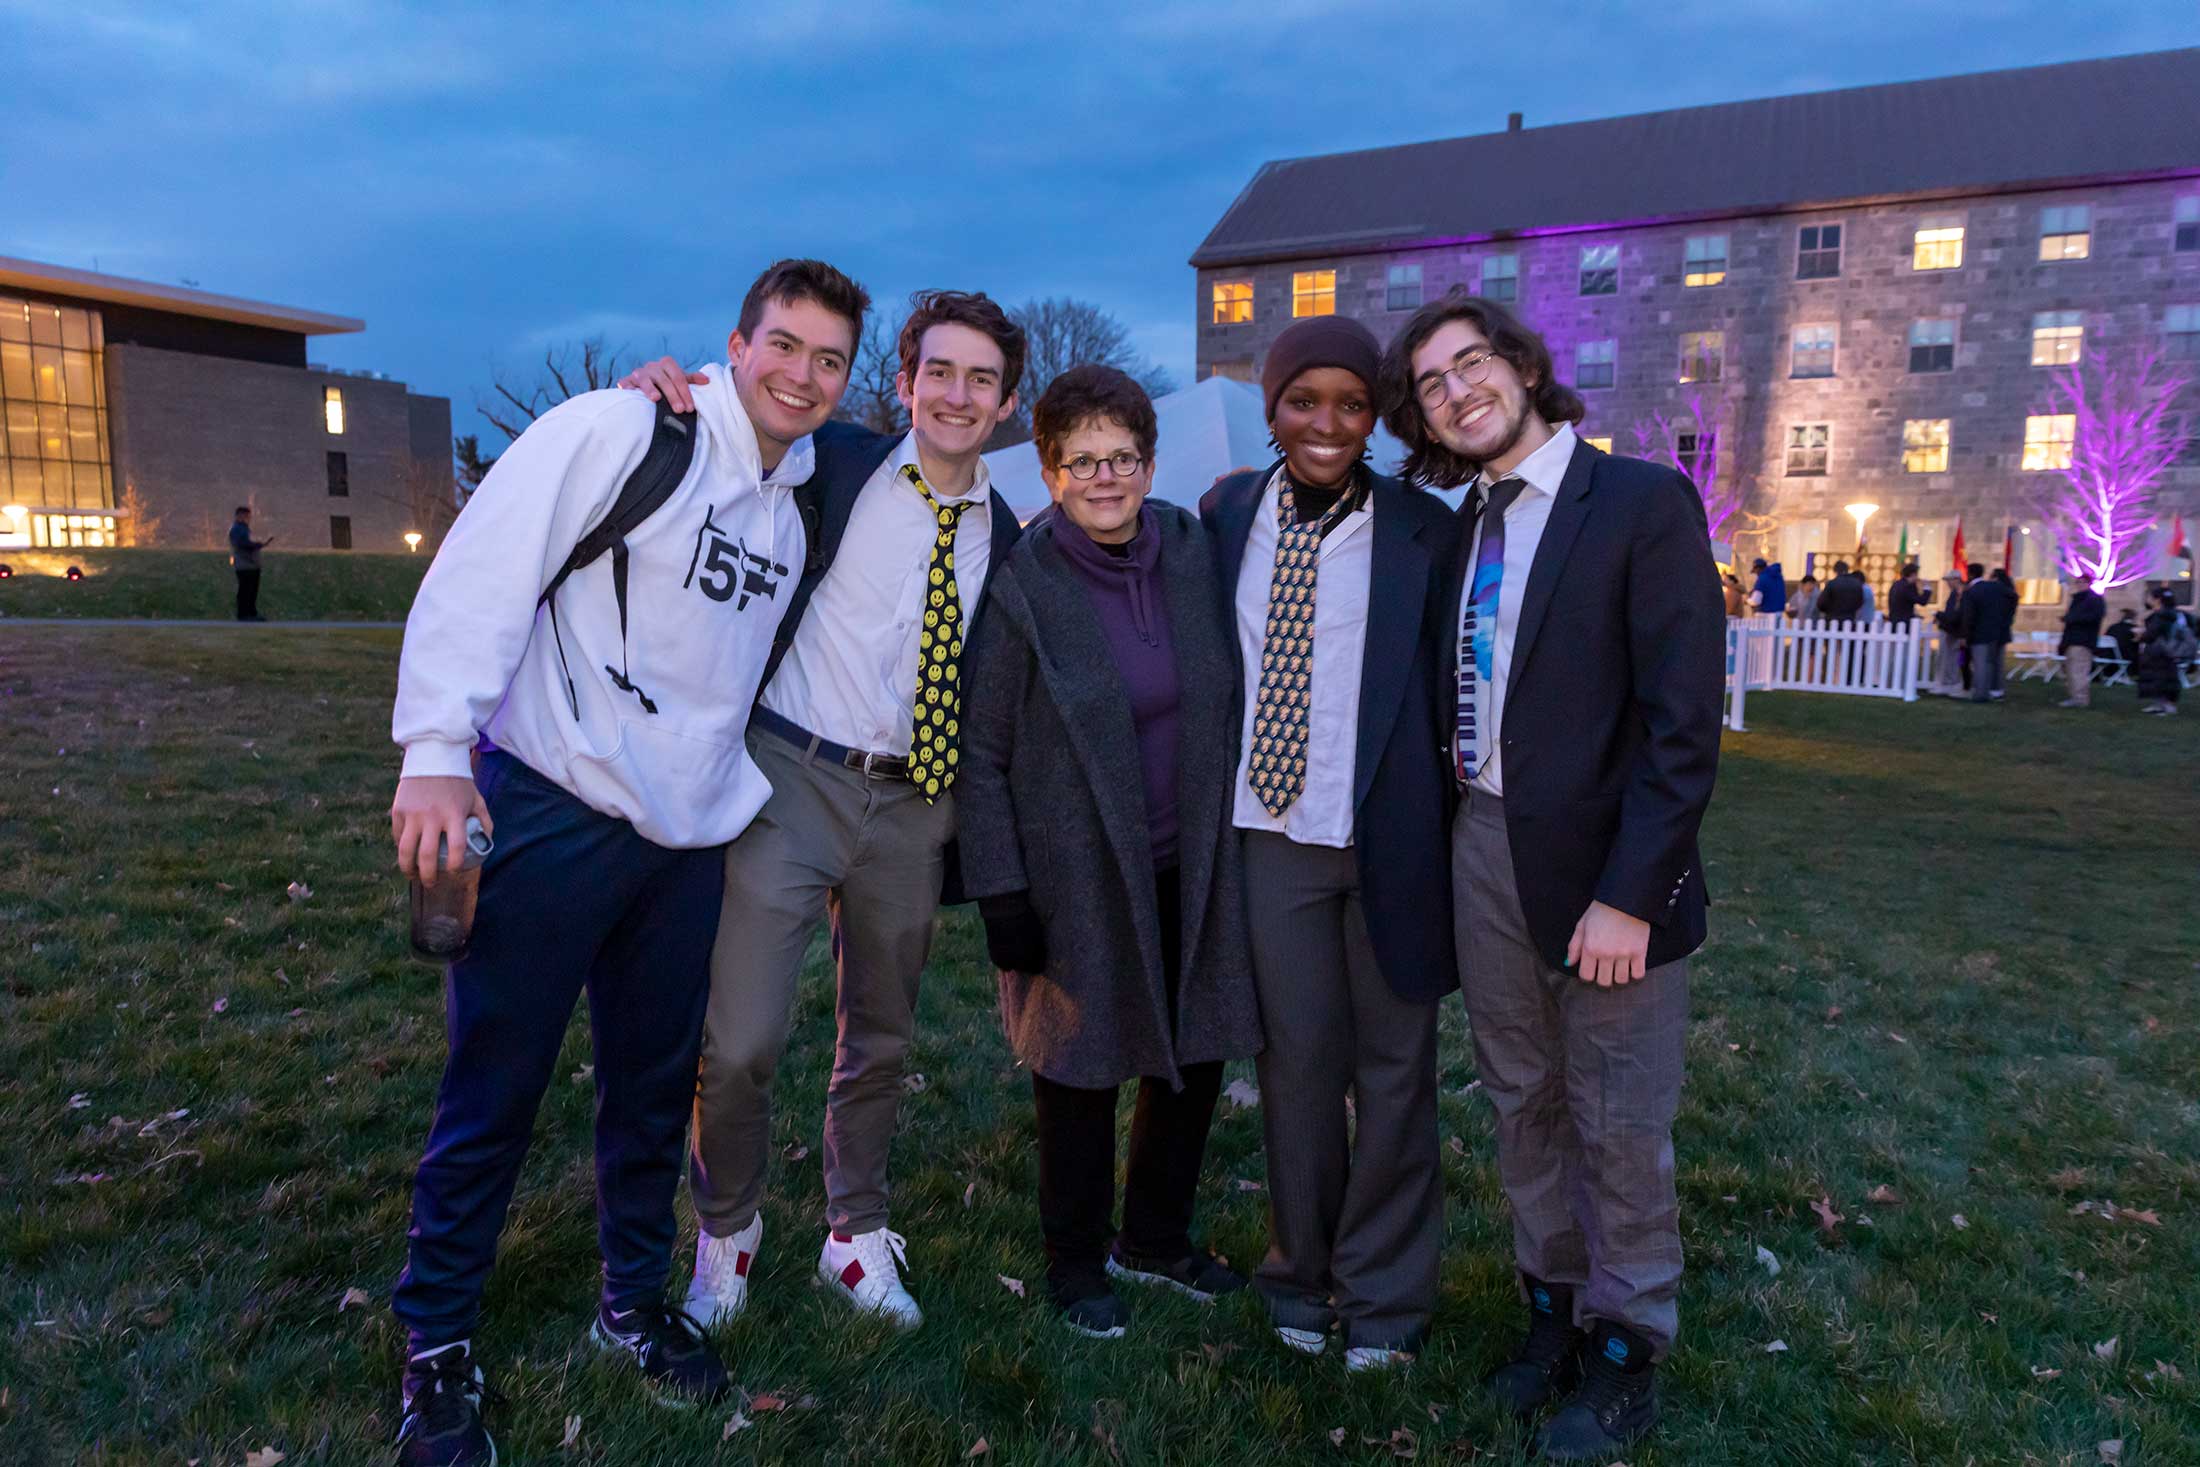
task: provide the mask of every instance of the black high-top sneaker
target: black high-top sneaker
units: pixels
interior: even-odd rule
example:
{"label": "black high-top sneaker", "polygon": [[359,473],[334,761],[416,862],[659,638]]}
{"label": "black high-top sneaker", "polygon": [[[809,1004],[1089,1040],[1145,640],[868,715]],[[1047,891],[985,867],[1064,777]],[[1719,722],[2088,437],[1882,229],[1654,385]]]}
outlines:
{"label": "black high-top sneaker", "polygon": [[1538,1434],[1537,1449],[1542,1458],[1554,1461],[1612,1462],[1614,1453],[1640,1439],[1654,1426],[1658,1413],[1651,1347],[1640,1336],[1618,1324],[1598,1321],[1583,1352],[1583,1380],[1579,1390],[1556,1411]]}
{"label": "black high-top sneaker", "polygon": [[483,1424],[482,1413],[487,1400],[500,1399],[486,1384],[479,1368],[472,1362],[469,1342],[458,1343],[416,1353],[408,1359],[401,1384],[401,1419],[396,1445],[398,1467],[496,1467],[498,1458],[494,1443]]}
{"label": "black high-top sneaker", "polygon": [[1552,1399],[1571,1391],[1580,1379],[1580,1351],[1587,1334],[1573,1323],[1573,1291],[1569,1286],[1552,1284],[1524,1275],[1530,1309],[1529,1326],[1524,1342],[1515,1358],[1490,1373],[1483,1383],[1490,1396],[1518,1416],[1529,1416]]}
{"label": "black high-top sneaker", "polygon": [[590,1337],[606,1353],[622,1353],[634,1361],[660,1405],[683,1408],[716,1402],[728,1393],[731,1379],[700,1325],[689,1313],[658,1303],[618,1312],[601,1303]]}

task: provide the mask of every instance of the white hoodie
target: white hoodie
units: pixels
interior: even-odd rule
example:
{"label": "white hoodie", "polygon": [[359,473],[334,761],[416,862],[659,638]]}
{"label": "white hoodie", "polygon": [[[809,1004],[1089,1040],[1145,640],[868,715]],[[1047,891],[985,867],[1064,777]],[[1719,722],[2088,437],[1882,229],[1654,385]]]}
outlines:
{"label": "white hoodie", "polygon": [[[579,539],[602,520],[651,441],[656,409],[639,394],[616,389],[581,394],[540,417],[498,460],[451,528],[423,582],[407,620],[393,718],[393,738],[404,747],[403,776],[467,776],[478,732],[597,811],[626,820],[661,847],[700,848],[727,842],[743,830],[771,792],[743,745],[747,720],[779,623],[801,573],[806,539],[791,492],[815,467],[811,440],[799,439],[766,480],[754,433],[727,371],[694,390],[698,431],[692,465],[674,494],[629,537],[628,630],[622,645],[610,552],[571,575],[548,607],[536,603]],[[614,682],[621,672],[657,709]]]}

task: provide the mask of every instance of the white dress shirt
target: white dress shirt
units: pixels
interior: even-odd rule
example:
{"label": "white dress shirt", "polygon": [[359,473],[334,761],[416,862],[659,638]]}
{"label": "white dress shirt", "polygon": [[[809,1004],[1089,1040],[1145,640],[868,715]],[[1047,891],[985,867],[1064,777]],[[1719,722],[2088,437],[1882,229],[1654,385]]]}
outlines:
{"label": "white dress shirt", "polygon": [[[1504,704],[1525,588],[1542,535],[1578,442],[1570,424],[1561,423],[1551,438],[1527,457],[1506,477],[1519,477],[1525,485],[1504,512],[1504,562],[1488,677],[1477,684],[1477,726],[1484,732],[1487,757],[1470,781],[1471,788],[1502,798],[1501,736]],[[1453,644],[1463,652],[1464,622],[1474,563],[1480,548],[1482,525],[1477,522],[1467,564],[1470,568],[1455,612]],[[1490,482],[1486,473],[1471,492],[1480,493]]]}
{"label": "white dress shirt", "polygon": [[[908,434],[860,489],[832,564],[817,587],[785,658],[764,693],[762,705],[821,738],[861,751],[905,757],[911,748],[922,618],[938,524],[933,510],[901,471],[918,460],[914,434]],[[992,527],[989,474],[981,458],[967,494],[950,498],[933,485],[941,504],[968,503],[956,530],[953,571],[966,631],[980,600],[989,563]]]}
{"label": "white dress shirt", "polygon": [[1280,833],[1301,844],[1345,848],[1353,845],[1357,722],[1372,565],[1371,499],[1343,518],[1321,541],[1317,552],[1312,674],[1308,691],[1306,770],[1303,788],[1280,820],[1264,806],[1248,780],[1243,750],[1251,747],[1278,537],[1277,514],[1282,470],[1271,478],[1255,510],[1237,582],[1235,620],[1243,670],[1245,708],[1233,816],[1236,828]]}

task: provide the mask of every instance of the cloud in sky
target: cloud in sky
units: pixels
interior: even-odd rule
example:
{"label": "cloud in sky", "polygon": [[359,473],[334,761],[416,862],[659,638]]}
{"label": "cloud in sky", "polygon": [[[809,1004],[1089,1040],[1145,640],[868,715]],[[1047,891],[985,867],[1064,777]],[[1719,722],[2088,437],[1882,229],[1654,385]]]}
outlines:
{"label": "cloud in sky", "polygon": [[1284,0],[1125,4],[1099,13],[1064,7],[780,3],[642,8],[349,3],[115,7],[0,0],[9,100],[0,111],[0,251],[365,317],[367,333],[315,342],[315,359],[385,371],[453,400],[459,425],[498,364],[522,371],[548,341],[592,329],[639,348],[720,344],[753,273],[780,254],[818,254],[842,264],[887,301],[926,285],[979,286],[1007,301],[1070,294],[1109,308],[1180,381],[1192,373],[1192,250],[1263,160],[1499,129],[1514,109],[1533,125],[1748,97],[2200,43],[2200,14],[2190,4],[1989,0],[1926,6],[1877,0],[1741,8],[1725,2],[1447,5]]}

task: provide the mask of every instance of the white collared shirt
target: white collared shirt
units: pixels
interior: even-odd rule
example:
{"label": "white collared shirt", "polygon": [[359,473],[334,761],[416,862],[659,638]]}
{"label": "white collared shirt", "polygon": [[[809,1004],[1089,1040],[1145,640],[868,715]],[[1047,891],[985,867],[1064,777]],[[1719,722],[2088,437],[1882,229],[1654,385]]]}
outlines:
{"label": "white collared shirt", "polygon": [[1277,521],[1281,469],[1270,480],[1255,510],[1237,582],[1235,620],[1243,670],[1244,714],[1232,821],[1236,828],[1280,833],[1301,844],[1345,848],[1353,845],[1357,722],[1372,567],[1372,496],[1321,539],[1317,555],[1312,675],[1308,692],[1306,774],[1303,789],[1280,820],[1266,809],[1247,778],[1244,750],[1251,747],[1279,531]]}
{"label": "white collared shirt", "polygon": [[[1502,798],[1501,734],[1504,704],[1524,594],[1540,541],[1578,441],[1570,424],[1561,423],[1548,441],[1533,452],[1507,476],[1523,479],[1524,487],[1504,512],[1504,561],[1489,677],[1478,685],[1477,724],[1486,734],[1487,757],[1469,784],[1475,789]],[[1477,522],[1467,563],[1470,568],[1455,611],[1453,645],[1463,652],[1463,634],[1471,569],[1480,550],[1482,525]],[[1479,494],[1491,483],[1486,474],[1469,493]]]}
{"label": "white collared shirt", "polygon": [[[914,433],[907,434],[860,490],[832,564],[818,585],[786,656],[763,695],[762,705],[827,740],[863,751],[905,757],[911,746],[922,618],[937,527],[935,513],[901,471],[918,461]],[[958,524],[954,546],[954,576],[966,631],[979,602],[989,564],[992,527],[989,474],[981,458],[968,493],[957,500],[933,491],[943,504],[969,503]]]}

